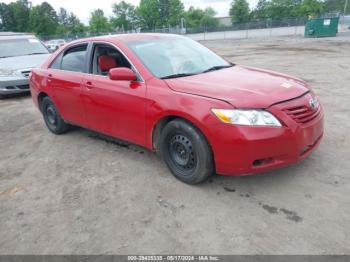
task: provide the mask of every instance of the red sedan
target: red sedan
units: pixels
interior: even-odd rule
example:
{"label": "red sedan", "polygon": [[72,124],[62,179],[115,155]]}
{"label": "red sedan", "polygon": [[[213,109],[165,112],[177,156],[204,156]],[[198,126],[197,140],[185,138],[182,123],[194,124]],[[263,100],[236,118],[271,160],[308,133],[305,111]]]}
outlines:
{"label": "red sedan", "polygon": [[286,75],[270,71],[236,65],[225,60],[200,44],[185,37],[160,34],[131,34],[117,36],[82,39],[69,44],[57,52],[39,68],[33,70],[30,80],[30,87],[33,100],[42,113],[48,129],[55,134],[61,134],[67,131],[71,124],[80,126],[97,131],[106,135],[119,138],[159,152],[174,176],[187,183],[193,184],[201,182],[214,173],[226,175],[242,175],[261,172],[295,163],[311,154],[322,139],[324,127],[324,115],[322,107],[310,87],[302,80]]}

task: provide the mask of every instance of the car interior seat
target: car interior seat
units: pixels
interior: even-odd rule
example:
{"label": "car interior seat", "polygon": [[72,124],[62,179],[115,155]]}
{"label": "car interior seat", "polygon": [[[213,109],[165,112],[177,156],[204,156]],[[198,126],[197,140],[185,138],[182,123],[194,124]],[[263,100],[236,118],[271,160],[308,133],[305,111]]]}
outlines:
{"label": "car interior seat", "polygon": [[98,62],[99,68],[101,72],[102,75],[108,75],[109,70],[118,66],[116,61],[114,57],[106,55],[101,55],[100,57],[99,55]]}

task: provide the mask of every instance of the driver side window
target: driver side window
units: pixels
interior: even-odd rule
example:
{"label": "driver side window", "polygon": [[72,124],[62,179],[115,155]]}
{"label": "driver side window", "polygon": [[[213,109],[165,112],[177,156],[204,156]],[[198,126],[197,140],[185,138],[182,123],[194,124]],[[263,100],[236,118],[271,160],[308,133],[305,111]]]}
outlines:
{"label": "driver side window", "polygon": [[110,69],[115,68],[122,67],[126,67],[131,69],[131,66],[127,59],[124,57],[122,53],[112,46],[107,44],[95,44],[93,48],[92,65],[89,72],[95,75],[100,75],[107,76]]}

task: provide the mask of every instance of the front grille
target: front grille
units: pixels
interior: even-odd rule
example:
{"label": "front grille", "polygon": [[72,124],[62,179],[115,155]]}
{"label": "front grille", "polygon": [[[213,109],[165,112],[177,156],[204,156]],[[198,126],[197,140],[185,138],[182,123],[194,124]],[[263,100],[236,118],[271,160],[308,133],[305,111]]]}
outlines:
{"label": "front grille", "polygon": [[29,89],[29,85],[17,85],[17,89],[18,88],[23,90],[24,89]]}
{"label": "front grille", "polygon": [[21,71],[21,73],[24,77],[28,78],[31,72],[31,70],[24,70],[26,71]]}
{"label": "front grille", "polygon": [[26,85],[22,85],[10,86],[6,86],[5,90],[6,89],[9,90],[17,90],[15,89],[27,90],[29,89],[29,85],[27,83]]}
{"label": "front grille", "polygon": [[304,105],[300,105],[302,106],[298,106],[285,109],[284,110],[290,117],[298,123],[304,124],[309,122],[316,118],[320,113],[321,111],[321,106],[319,106],[315,109],[310,108]]}

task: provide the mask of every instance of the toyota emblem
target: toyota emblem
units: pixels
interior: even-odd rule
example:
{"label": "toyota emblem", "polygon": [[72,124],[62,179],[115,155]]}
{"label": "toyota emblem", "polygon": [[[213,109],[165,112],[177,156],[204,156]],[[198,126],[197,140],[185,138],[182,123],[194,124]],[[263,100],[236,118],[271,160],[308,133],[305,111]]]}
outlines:
{"label": "toyota emblem", "polygon": [[317,109],[318,107],[318,102],[316,98],[312,98],[309,100],[309,104],[312,109]]}

